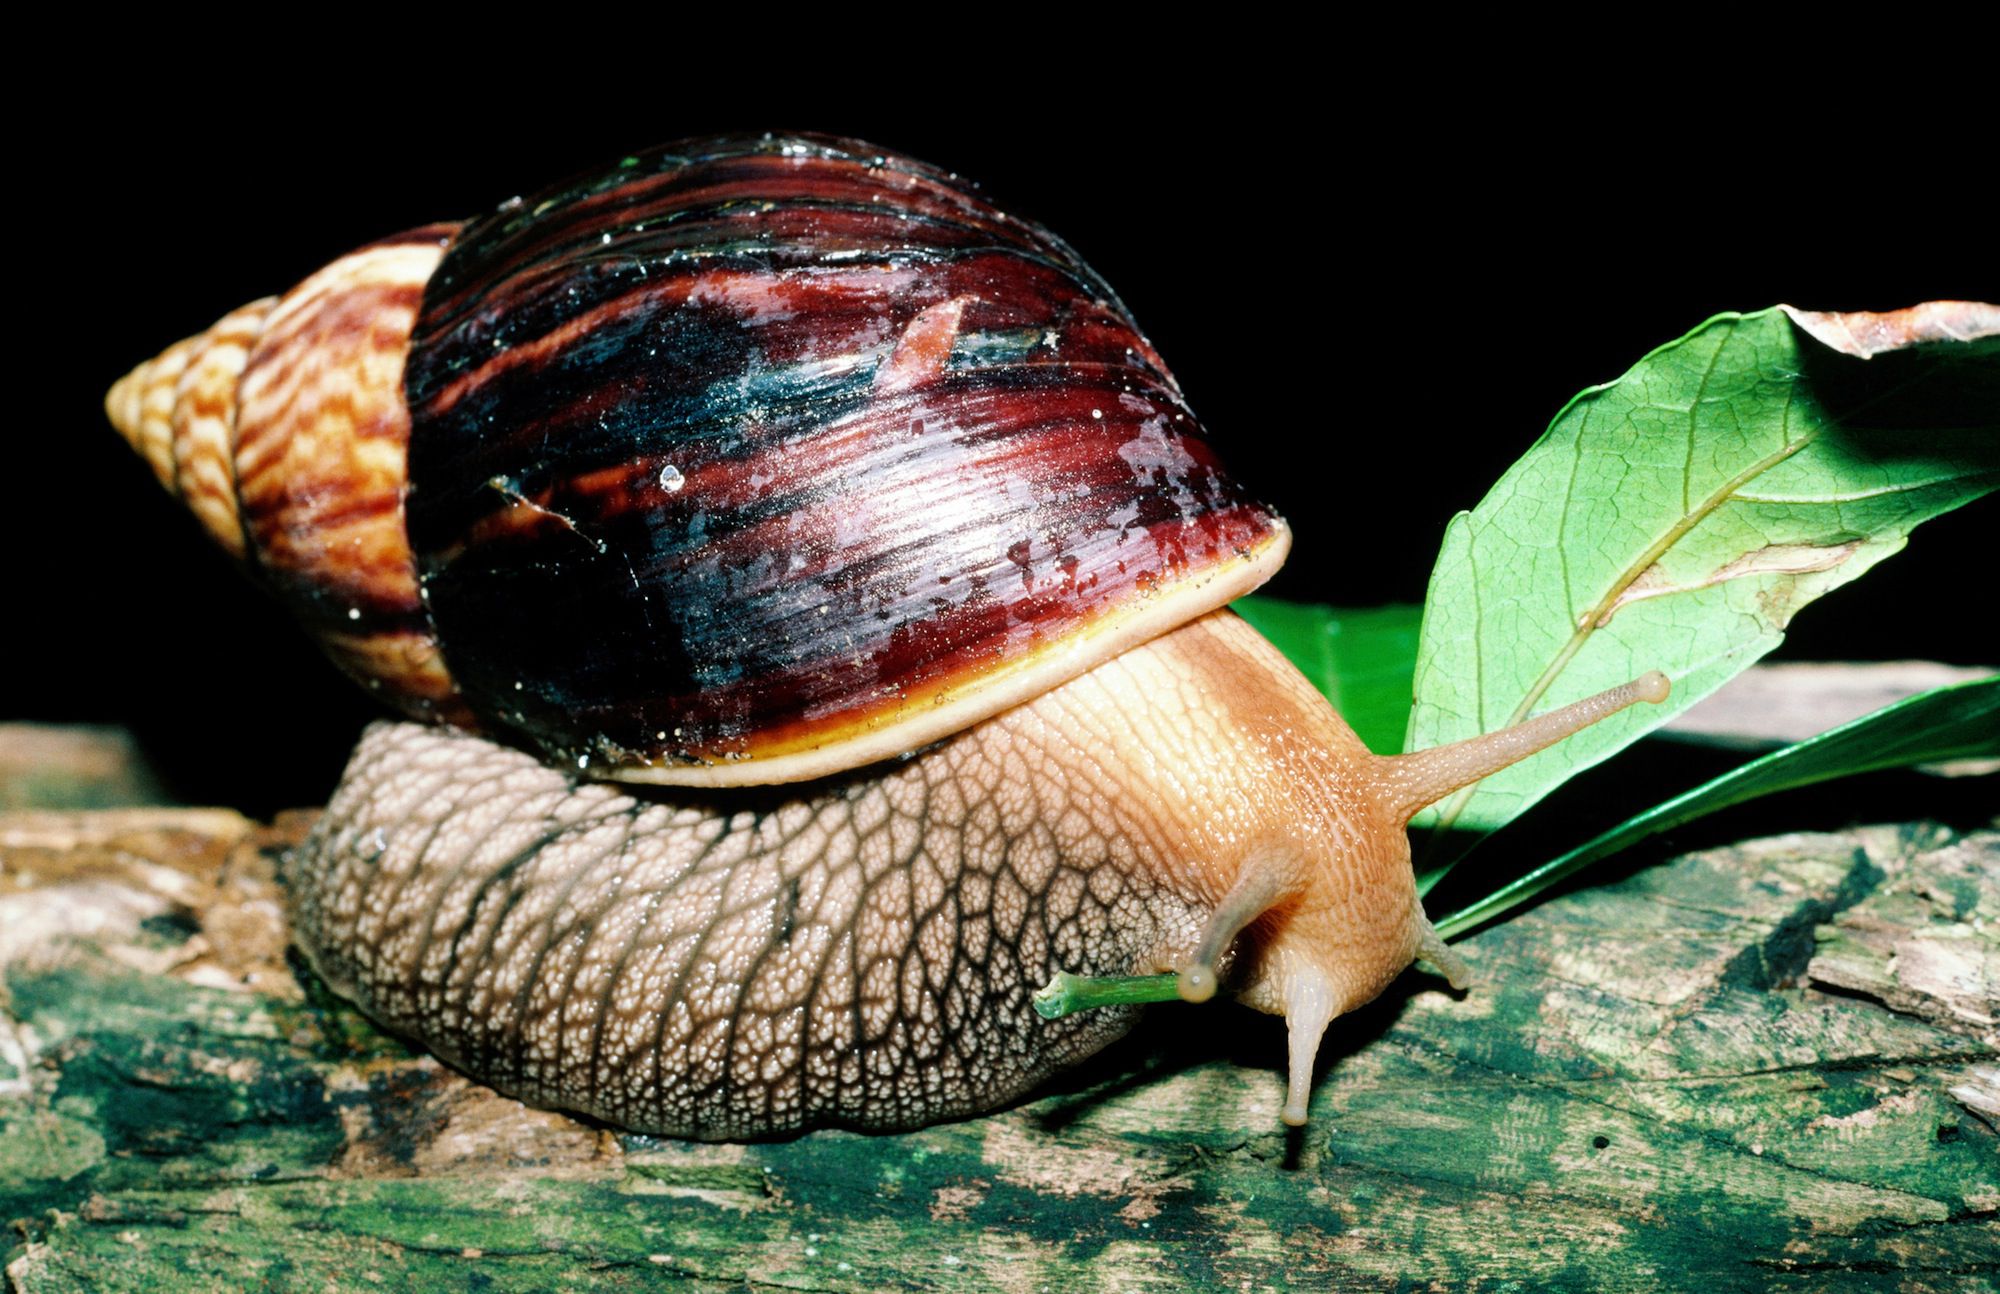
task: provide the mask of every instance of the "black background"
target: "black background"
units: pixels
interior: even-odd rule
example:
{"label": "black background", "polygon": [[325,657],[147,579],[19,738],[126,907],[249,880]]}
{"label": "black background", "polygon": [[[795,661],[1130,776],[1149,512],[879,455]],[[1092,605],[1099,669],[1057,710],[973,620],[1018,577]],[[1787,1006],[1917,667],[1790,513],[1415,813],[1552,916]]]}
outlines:
{"label": "black background", "polygon": [[[1446,519],[1472,505],[1576,389],[1606,379],[1716,312],[1788,302],[1821,309],[1879,309],[2000,291],[1990,235],[1954,232],[1975,208],[1953,188],[1969,141],[1937,126],[1826,129],[1778,90],[1674,98],[1649,115],[1602,102],[1524,102],[1506,80],[1365,91],[1315,66],[1234,68],[1233,79],[1161,74],[1141,86],[1082,77],[1040,87],[930,80],[856,96],[808,88],[723,93],[661,73],[637,89],[619,78],[481,97],[454,87],[396,91],[264,82],[256,93],[187,98],[193,82],[153,73],[97,105],[97,125],[55,120],[15,157],[41,225],[18,259],[11,440],[0,717],[131,725],[183,795],[259,810],[322,800],[370,708],[199,534],[104,422],[101,393],[133,363],[370,238],[431,219],[460,217],[668,138],[732,129],[808,129],[862,137],[976,178],[1001,206],[1059,231],[1114,285],[1169,363],[1230,462],[1294,522],[1296,548],[1270,593],[1351,605],[1419,599]],[[1784,653],[1802,658],[1930,657],[1976,664],[1997,654],[1963,612],[1969,578],[1990,579],[1995,513],[1992,499],[1921,529],[1904,555],[1801,615]]]}

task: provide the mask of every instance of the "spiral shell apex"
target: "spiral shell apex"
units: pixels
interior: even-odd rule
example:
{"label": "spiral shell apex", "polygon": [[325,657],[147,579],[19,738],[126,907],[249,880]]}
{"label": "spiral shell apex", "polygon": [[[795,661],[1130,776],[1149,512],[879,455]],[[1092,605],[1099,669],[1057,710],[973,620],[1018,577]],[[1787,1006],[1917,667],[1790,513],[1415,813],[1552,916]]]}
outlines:
{"label": "spiral shell apex", "polygon": [[339,667],[413,719],[471,724],[472,714],[450,679],[422,602],[406,533],[403,502],[410,425],[400,383],[423,288],[455,226],[436,224],[374,243],[341,257],[283,295],[251,303],[138,367],[113,387],[105,402],[111,421],[222,547],[247,565],[309,629]]}
{"label": "spiral shell apex", "polygon": [[953,175],[853,141],[756,135],[672,144],[459,226],[432,226],[352,252],[278,299],[248,306],[136,371],[111,393],[112,418],[217,539],[266,577],[342,665],[407,712],[509,734],[564,764],[619,778],[713,785],[809,778],[918,748],[1038,693],[1262,583],[1286,553],[1285,524],[1228,477],[1165,366],[1105,284],[1053,234],[998,211]]}

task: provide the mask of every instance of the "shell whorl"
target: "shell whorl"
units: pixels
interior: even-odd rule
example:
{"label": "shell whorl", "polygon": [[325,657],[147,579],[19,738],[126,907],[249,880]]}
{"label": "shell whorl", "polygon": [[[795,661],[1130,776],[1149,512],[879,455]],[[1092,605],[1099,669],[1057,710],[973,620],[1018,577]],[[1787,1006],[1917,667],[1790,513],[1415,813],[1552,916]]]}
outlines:
{"label": "shell whorl", "polygon": [[336,665],[410,717],[465,723],[471,718],[446,670],[421,599],[404,523],[409,418],[401,381],[423,289],[456,225],[422,227],[361,248],[332,262],[286,293],[233,310],[205,332],[176,343],[117,382],[106,399],[110,420],[221,547],[249,567],[307,625]]}
{"label": "shell whorl", "polygon": [[231,312],[204,332],[171,346],[154,359],[141,364],[112,388],[106,406],[114,425],[150,465],[164,486],[183,500],[213,540],[238,560],[246,557],[232,462],[238,380],[277,297],[266,297]]}

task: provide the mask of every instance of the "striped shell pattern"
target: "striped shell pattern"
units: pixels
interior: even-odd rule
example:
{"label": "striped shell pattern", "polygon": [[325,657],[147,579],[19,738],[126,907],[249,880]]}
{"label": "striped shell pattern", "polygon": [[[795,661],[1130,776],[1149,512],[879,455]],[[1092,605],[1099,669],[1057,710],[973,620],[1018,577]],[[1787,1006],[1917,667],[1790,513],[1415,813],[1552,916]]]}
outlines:
{"label": "striped shell pattern", "polygon": [[350,673],[409,714],[507,735],[566,765],[633,780],[719,785],[813,777],[923,747],[1242,594],[1276,569],[1289,541],[1283,522],[1226,474],[1168,371],[1108,287],[1057,237],[995,209],[956,176],[862,144],[816,137],[744,136],[671,144],[462,225],[430,225],[350,253],[280,297],[251,304],[136,370],[110,396],[112,418],[220,542],[257,570]]}

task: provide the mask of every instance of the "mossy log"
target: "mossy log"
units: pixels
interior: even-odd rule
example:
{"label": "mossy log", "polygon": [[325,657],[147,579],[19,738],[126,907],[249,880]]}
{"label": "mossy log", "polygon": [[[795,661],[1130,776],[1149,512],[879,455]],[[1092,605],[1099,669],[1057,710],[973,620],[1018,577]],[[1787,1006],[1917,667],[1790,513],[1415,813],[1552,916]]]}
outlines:
{"label": "mossy log", "polygon": [[1993,1289],[2000,1266],[2000,832],[1909,825],[1767,839],[1692,855],[1556,899],[1465,944],[1479,981],[1462,996],[1416,974],[1330,1035],[1309,1129],[1280,1126],[1282,1028],[1231,1006],[1159,1006],[1135,1037],[1028,1102],[995,1115],[892,1137],[831,1131],[754,1145],[708,1145],[629,1136],[505,1100],[385,1036],[321,990],[290,954],[274,862],[306,819],[262,825],[222,810],[158,810],[0,814],[0,1218],[11,1222],[5,1270],[12,1290],[686,1290]]}

